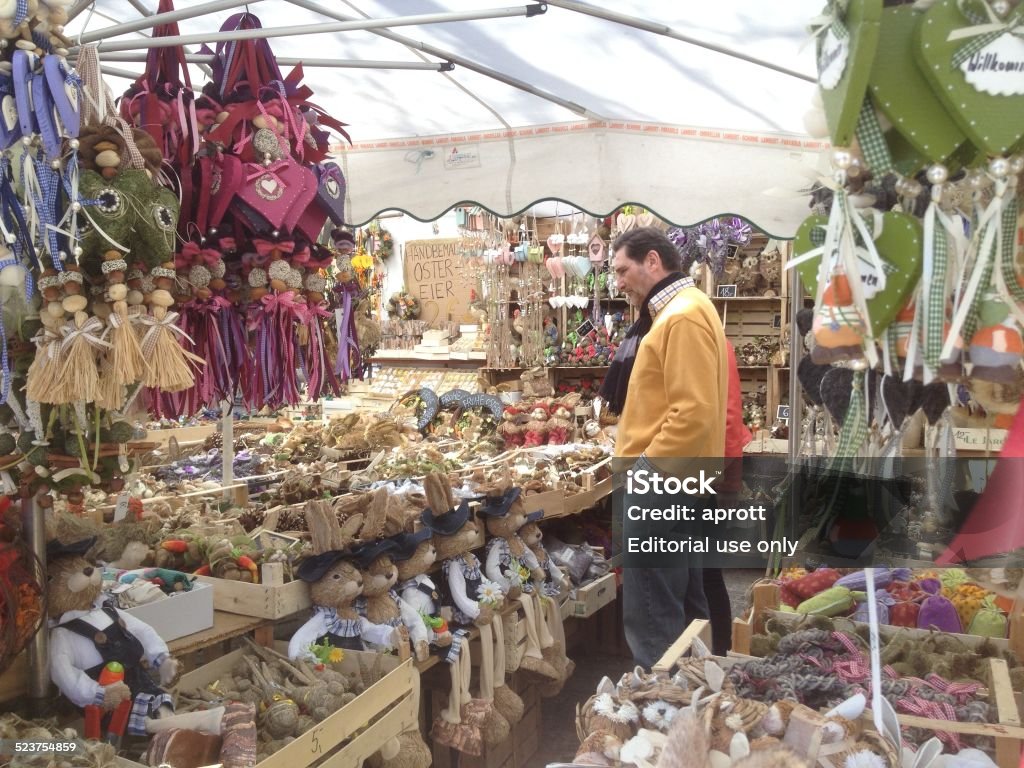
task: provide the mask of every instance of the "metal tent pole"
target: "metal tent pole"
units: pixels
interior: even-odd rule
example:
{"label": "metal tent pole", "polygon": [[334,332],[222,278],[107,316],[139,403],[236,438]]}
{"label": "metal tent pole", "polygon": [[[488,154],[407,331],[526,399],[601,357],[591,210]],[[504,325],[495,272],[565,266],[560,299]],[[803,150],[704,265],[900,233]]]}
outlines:
{"label": "metal tent pole", "polygon": [[[373,29],[372,33],[407,47],[451,62],[458,66],[477,73],[560,106],[579,116],[592,120],[603,120],[603,117],[581,105],[535,87],[521,80],[514,78],[447,50],[421,42],[386,29]],[[310,0],[289,0],[292,4],[337,20],[346,21],[354,18],[327,8]]]}
{"label": "metal tent pole", "polygon": [[817,77],[786,68],[732,49],[697,39],[684,34],[671,27],[629,15],[620,13],[573,0],[546,0],[550,5],[664,36],[754,64],[809,82],[817,83]]}
{"label": "metal tent pole", "polygon": [[[346,68],[436,71],[449,71],[455,67],[449,62],[441,62],[353,60],[318,58],[300,58],[276,57],[276,61],[282,66],[295,66],[300,64],[307,67]],[[144,62],[148,59],[145,51],[127,51],[123,52],[103,53],[102,62]],[[213,54],[185,54],[186,63],[201,64],[212,63],[215,57]]]}
{"label": "metal tent pole", "polygon": [[[31,640],[27,648],[29,672],[29,708],[32,716],[42,716],[46,714],[52,701],[50,690],[49,650],[48,645],[49,633],[45,614],[41,626]],[[46,543],[44,511],[25,487],[22,492],[21,511],[26,538],[33,552],[39,559],[42,566],[44,579],[46,571]]]}
{"label": "metal tent pole", "polygon": [[[107,42],[106,37],[122,34],[122,26],[131,26],[133,31],[140,28],[135,24],[146,24],[151,27],[158,14],[142,22],[137,22],[105,28],[81,37],[82,44],[101,40],[98,44],[100,52],[133,50],[213,42],[246,40],[381,29],[396,26],[415,26],[463,21],[524,16],[529,17],[542,12],[534,9],[547,9],[542,5],[522,6],[460,13],[432,14],[320,24],[300,25],[274,28],[238,30],[135,40]],[[231,0],[216,0],[212,5],[221,5]],[[188,10],[193,13],[199,5]]]}
{"label": "metal tent pole", "polygon": [[142,73],[115,67],[111,67],[104,64],[100,67],[102,74],[127,79],[135,81]]}
{"label": "metal tent pole", "polygon": [[[186,8],[144,16],[143,18],[106,27],[82,35],[76,42],[83,44],[105,39],[110,37],[153,28],[161,24],[191,19],[211,13],[237,8],[240,4],[235,0],[213,0],[208,2]],[[250,0],[250,4],[264,1],[262,0]]]}

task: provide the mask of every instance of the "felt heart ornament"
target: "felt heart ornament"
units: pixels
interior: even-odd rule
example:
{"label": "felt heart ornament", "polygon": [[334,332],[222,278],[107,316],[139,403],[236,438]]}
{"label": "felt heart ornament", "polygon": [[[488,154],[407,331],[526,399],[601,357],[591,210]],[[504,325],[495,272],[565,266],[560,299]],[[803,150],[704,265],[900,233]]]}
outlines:
{"label": "felt heart ornament", "polygon": [[797,369],[797,376],[806,398],[812,405],[822,405],[821,391],[820,391],[822,380],[826,373],[832,370],[831,366],[815,364],[808,355],[800,360]]}
{"label": "felt heart ornament", "polygon": [[[864,378],[864,374],[847,368],[831,368],[822,378],[820,388],[820,395],[823,404],[837,424],[842,426],[849,407],[854,384],[854,377]],[[868,414],[873,413],[875,400],[878,395],[881,375],[872,370],[868,376],[868,389],[866,400]]]}
{"label": "felt heart ornament", "polygon": [[[267,167],[257,163],[245,163],[244,168],[244,179],[237,193],[238,198],[245,203],[255,212],[273,229],[281,229],[289,218],[290,213],[300,199],[308,203],[316,195],[317,183],[307,184],[306,169],[289,158],[276,161]],[[293,226],[302,212],[297,211]]]}
{"label": "felt heart ornament", "polygon": [[[917,64],[913,46],[916,27],[922,15],[909,5],[886,8],[883,12],[877,49],[869,80],[869,93],[874,104],[892,124],[895,131],[930,163],[944,163],[967,138],[954,122],[948,120],[945,109]],[[905,175],[909,175],[904,169],[897,169]]]}
{"label": "felt heart ornament", "polygon": [[883,377],[881,396],[884,407],[890,421],[898,429],[910,413],[911,395],[910,387],[906,386],[912,384],[921,385],[913,379],[909,382],[903,382],[901,377],[888,375]]}
{"label": "felt heart ornament", "polygon": [[655,225],[655,218],[654,214],[648,211],[645,211],[639,214],[636,214],[636,225],[639,227],[649,227]]}
{"label": "felt heart ornament", "polygon": [[577,275],[582,278],[586,277],[591,272],[592,264],[588,257],[584,256],[577,256],[572,259],[575,264],[575,270]]}
{"label": "felt heart ornament", "polygon": [[547,238],[546,243],[552,255],[557,255],[561,253],[565,239],[561,234],[552,234]]}
{"label": "felt heart ornament", "polygon": [[820,399],[835,422],[841,426],[848,410],[853,386],[854,371],[846,368],[831,368],[822,377],[820,387]]}
{"label": "felt heart ornament", "polygon": [[[864,260],[865,270],[860,276],[865,287],[872,334],[876,339],[890,325],[919,281],[922,267],[922,234],[920,221],[909,215],[897,212],[888,212],[880,216],[882,231],[874,240],[874,244],[886,270],[884,290],[876,291],[871,295],[867,294],[873,276]],[[794,254],[798,256],[822,245],[824,228],[828,225],[827,217],[815,215],[805,220],[798,230],[794,243]],[[820,257],[804,261],[796,266],[805,290],[812,295],[817,295],[817,280]]]}
{"label": "felt heart ornament", "polygon": [[[925,13],[917,28],[915,49],[921,69],[948,113],[975,146],[992,155],[1005,155],[1024,138],[1024,39],[1019,38],[1020,28],[1014,26],[1024,22],[1024,7],[1018,5],[1001,20],[983,0],[972,0],[961,7],[957,0],[938,0]],[[979,35],[978,25],[997,30]]]}
{"label": "felt heart ornament", "polygon": [[821,95],[833,145],[846,148],[852,144],[861,108],[864,102],[879,37],[879,22],[882,10],[882,0],[849,0],[843,15],[842,3],[834,0],[825,11],[831,11],[833,22],[818,34],[817,57]]}
{"label": "felt heart ornament", "polygon": [[950,404],[948,385],[943,382],[934,382],[922,387],[921,409],[924,413],[928,422],[932,427],[936,424]]}
{"label": "felt heart ornament", "polygon": [[[283,177],[289,180],[294,177],[301,185],[301,189],[292,204],[285,218],[284,225],[289,232],[295,230],[297,224],[307,210],[312,207],[318,196],[319,184],[319,179],[313,170],[307,166],[295,164],[293,171]],[[324,216],[321,230],[328,217]]]}

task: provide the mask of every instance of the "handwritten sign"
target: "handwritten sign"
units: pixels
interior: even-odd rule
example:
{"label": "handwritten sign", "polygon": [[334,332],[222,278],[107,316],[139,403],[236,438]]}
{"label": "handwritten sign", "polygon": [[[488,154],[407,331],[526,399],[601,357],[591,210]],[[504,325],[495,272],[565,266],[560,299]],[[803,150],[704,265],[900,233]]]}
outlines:
{"label": "handwritten sign", "polygon": [[953,433],[957,450],[970,450],[1000,452],[1006,440],[1007,430],[999,429],[969,428],[955,428]]}
{"label": "handwritten sign", "polygon": [[462,258],[458,250],[459,240],[452,238],[410,241],[405,244],[404,259],[404,277],[406,290],[420,302],[420,319],[435,327],[450,320],[459,321],[466,319],[470,303],[470,297],[475,284],[467,264]]}

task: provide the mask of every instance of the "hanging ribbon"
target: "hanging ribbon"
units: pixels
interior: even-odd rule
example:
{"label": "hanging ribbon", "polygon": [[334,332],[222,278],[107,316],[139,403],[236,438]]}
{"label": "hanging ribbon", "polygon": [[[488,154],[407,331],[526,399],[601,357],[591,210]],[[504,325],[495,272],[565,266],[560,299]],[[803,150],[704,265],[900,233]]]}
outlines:
{"label": "hanging ribbon", "polygon": [[829,0],[825,13],[813,18],[809,23],[809,30],[814,38],[820,37],[829,31],[839,40],[845,40],[850,36],[842,15],[842,4],[837,0]]}
{"label": "hanging ribbon", "polygon": [[[789,260],[783,269],[791,269],[807,261],[820,258],[816,287],[815,312],[821,311],[825,291],[834,274],[846,274],[855,308],[864,324],[864,337],[863,350],[870,366],[875,367],[878,362],[875,340],[871,333],[871,320],[861,278],[861,261],[868,263],[877,277],[877,291],[885,291],[887,270],[874,244],[874,238],[880,236],[882,229],[881,213],[874,210],[868,220],[851,205],[844,189],[837,184],[829,219],[822,239],[820,232],[812,232],[812,242],[822,242],[820,246]],[[859,235],[862,246],[859,254],[855,235]]]}
{"label": "hanging ribbon", "polygon": [[[954,53],[951,62],[953,68],[958,68],[973,56],[1005,34],[1024,35],[1024,17],[1017,16],[1007,21],[1001,20],[986,0],[958,0],[958,7],[963,15],[971,22],[972,26],[951,31],[946,41],[969,40]],[[984,13],[978,13],[971,7],[972,2],[981,7]]]}
{"label": "hanging ribbon", "polygon": [[1016,229],[1016,204],[1012,200],[1013,186],[1006,178],[996,177],[995,182],[995,193],[989,205],[980,216],[958,279],[958,285],[963,287],[966,276],[970,277],[956,299],[957,303],[950,329],[940,356],[945,359],[955,353],[958,343],[969,344],[977,328],[979,308],[987,290],[993,287],[1019,322],[1024,323],[1024,311],[1020,306],[1018,296],[1024,297],[1017,282],[1013,262],[1014,233]]}
{"label": "hanging ribbon", "polygon": [[[840,432],[839,442],[835,452],[832,467],[843,464],[845,459],[856,457],[869,432],[865,376],[860,373],[855,373],[849,405]],[[866,375],[871,375],[871,368],[866,368]]]}
{"label": "hanging ribbon", "polygon": [[858,119],[856,130],[857,141],[864,159],[876,178],[880,178],[885,175],[894,171],[891,155],[884,135],[881,129],[875,109],[869,97],[864,99]]}
{"label": "hanging ribbon", "polygon": [[144,326],[148,326],[139,342],[144,356],[148,358],[152,356],[161,328],[165,328],[174,334],[187,341],[194,347],[195,341],[180,328],[177,323],[179,316],[178,312],[167,311],[163,318],[159,319],[149,314],[138,314],[138,322]]}

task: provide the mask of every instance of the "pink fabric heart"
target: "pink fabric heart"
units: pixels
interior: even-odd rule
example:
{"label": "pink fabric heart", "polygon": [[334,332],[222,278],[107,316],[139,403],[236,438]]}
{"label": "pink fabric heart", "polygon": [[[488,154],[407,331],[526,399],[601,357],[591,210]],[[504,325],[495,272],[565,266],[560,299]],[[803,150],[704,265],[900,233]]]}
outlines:
{"label": "pink fabric heart", "polygon": [[553,234],[547,238],[546,243],[552,255],[556,255],[561,252],[564,241],[563,236]]}

